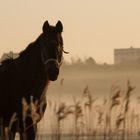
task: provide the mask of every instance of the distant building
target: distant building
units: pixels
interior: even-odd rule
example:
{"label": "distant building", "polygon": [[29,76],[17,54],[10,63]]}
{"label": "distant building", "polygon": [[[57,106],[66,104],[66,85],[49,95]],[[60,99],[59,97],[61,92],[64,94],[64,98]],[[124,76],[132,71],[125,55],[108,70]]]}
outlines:
{"label": "distant building", "polygon": [[135,61],[135,62],[139,60],[140,62],[140,48],[135,48],[131,47],[129,48],[124,48],[118,49],[114,49],[114,64],[126,63],[130,63]]}

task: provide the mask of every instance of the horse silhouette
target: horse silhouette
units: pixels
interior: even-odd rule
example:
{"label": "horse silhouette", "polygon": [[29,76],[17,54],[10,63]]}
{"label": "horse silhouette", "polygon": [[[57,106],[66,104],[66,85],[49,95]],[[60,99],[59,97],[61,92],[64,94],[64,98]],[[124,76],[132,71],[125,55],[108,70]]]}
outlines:
{"label": "horse silhouette", "polygon": [[37,122],[39,122],[43,116],[47,103],[45,94],[49,81],[56,81],[59,74],[59,69],[61,65],[63,58],[63,53],[66,53],[63,48],[63,40],[61,34],[63,30],[63,26],[60,20],[55,26],[49,25],[47,20],[43,25],[42,29],[43,31],[39,37],[33,42],[28,45],[26,49],[19,53],[19,56],[16,58],[9,58],[2,61],[0,67],[0,122],[1,128],[0,132],[3,138],[3,139],[7,139],[12,140],[15,138],[15,132],[19,132],[20,136],[20,140],[35,140],[37,128]]}

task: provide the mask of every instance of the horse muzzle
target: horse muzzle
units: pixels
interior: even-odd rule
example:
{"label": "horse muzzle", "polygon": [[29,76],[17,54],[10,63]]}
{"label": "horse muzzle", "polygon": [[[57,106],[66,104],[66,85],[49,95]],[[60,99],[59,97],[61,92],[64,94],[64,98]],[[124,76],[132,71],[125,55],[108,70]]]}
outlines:
{"label": "horse muzzle", "polygon": [[49,80],[53,81],[57,80],[59,73],[59,69],[57,68],[49,68],[48,70],[48,74]]}
{"label": "horse muzzle", "polygon": [[57,62],[51,61],[44,67],[46,67],[46,71],[48,75],[49,80],[53,81],[57,80],[59,73],[59,66]]}

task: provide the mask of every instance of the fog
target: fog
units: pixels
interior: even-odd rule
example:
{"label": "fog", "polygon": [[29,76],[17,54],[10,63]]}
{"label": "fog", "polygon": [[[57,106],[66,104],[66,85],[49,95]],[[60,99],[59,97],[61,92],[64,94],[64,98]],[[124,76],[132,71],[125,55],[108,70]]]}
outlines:
{"label": "fog", "polygon": [[48,98],[50,98],[54,100],[61,95],[62,101],[64,97],[64,100],[69,100],[73,98],[73,96],[79,97],[80,98],[82,96],[84,88],[88,85],[89,89],[93,96],[101,98],[106,97],[108,97],[111,93],[111,87],[114,85],[119,86],[120,88],[125,90],[127,83],[128,79],[129,80],[131,85],[135,87],[134,94],[138,96],[140,92],[140,67],[136,65],[125,65],[127,66],[121,65],[116,66],[114,65],[95,65],[91,66],[84,64],[76,66],[77,65],[66,65],[62,66],[60,74],[58,80],[55,82],[51,82],[49,87],[48,90]]}
{"label": "fog", "polygon": [[[49,111],[54,111],[54,104],[57,103],[63,102],[67,105],[73,105],[74,103],[74,98],[78,101],[83,104],[84,103],[83,92],[84,94],[84,90],[88,85],[88,89],[93,98],[93,99],[97,99],[96,103],[94,105],[95,107],[98,103],[101,105],[104,98],[108,100],[110,100],[110,96],[114,94],[113,87],[116,87],[121,89],[122,91],[122,95],[123,93],[125,94],[121,96],[125,96],[128,81],[129,81],[131,86],[136,88],[132,91],[131,98],[131,105],[130,105],[132,108],[132,105],[136,105],[136,101],[139,96],[140,90],[140,67],[137,65],[114,65],[100,64],[102,65],[97,64],[91,65],[84,64],[74,65],[76,64],[70,65],[66,65],[64,64],[61,69],[59,77],[57,81],[55,82],[51,82],[48,88],[47,94],[48,106],[47,110],[46,111],[45,116],[39,126],[41,132],[45,131],[45,133],[47,129],[48,133],[52,128],[50,130],[51,124],[54,120],[53,118],[55,115]],[[69,122],[70,123],[64,121],[64,127],[63,125],[64,130],[72,128],[69,124],[73,124],[70,119],[66,118]],[[49,102],[51,101],[52,105],[52,108],[50,108]],[[137,108],[133,107],[137,110],[138,112]]]}

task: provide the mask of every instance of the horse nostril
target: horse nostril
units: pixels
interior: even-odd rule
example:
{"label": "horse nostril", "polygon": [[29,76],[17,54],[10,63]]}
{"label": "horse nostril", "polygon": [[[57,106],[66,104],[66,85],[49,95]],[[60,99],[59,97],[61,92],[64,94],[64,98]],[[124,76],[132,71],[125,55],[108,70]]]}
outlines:
{"label": "horse nostril", "polygon": [[59,73],[59,69],[57,67],[52,69],[52,73],[55,75],[58,75]]}

